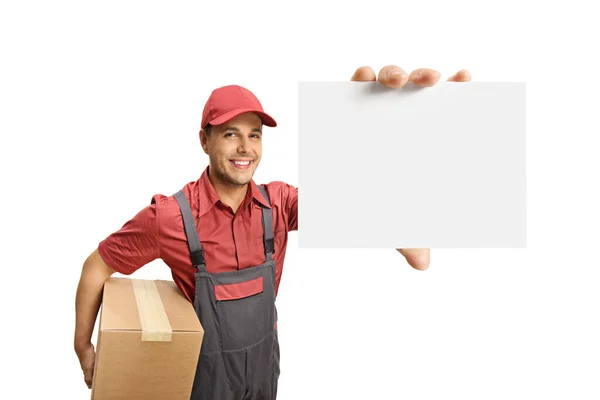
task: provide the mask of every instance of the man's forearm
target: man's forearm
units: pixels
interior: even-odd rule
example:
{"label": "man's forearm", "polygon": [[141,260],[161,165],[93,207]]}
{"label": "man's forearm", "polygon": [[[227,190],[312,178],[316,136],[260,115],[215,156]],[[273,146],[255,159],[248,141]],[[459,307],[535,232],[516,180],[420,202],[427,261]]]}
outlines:
{"label": "man's forearm", "polygon": [[91,343],[91,339],[95,323],[102,300],[103,287],[106,281],[110,276],[112,272],[100,258],[96,250],[85,262],[82,271],[76,294],[76,319],[74,341],[75,350],[77,351],[87,346]]}

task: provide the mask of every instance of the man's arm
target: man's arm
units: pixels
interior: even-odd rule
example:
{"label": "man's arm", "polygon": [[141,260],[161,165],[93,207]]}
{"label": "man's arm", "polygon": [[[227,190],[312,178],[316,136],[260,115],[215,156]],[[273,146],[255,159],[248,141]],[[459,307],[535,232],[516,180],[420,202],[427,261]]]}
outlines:
{"label": "man's arm", "polygon": [[94,346],[91,341],[94,326],[102,300],[102,295],[104,284],[116,271],[106,264],[96,249],[86,260],[84,263],[76,294],[76,321],[74,343],[74,347],[80,362],[86,384],[91,388],[95,356]]}
{"label": "man's arm", "polygon": [[94,326],[102,300],[102,294],[104,285],[111,275],[118,272],[127,276],[160,256],[159,228],[157,202],[166,197],[161,195],[155,195],[152,200],[151,204],[143,209],[130,220],[119,230],[113,233],[100,243],[95,251],[88,257],[84,263],[76,295],[76,322],[74,342],[75,350],[83,371],[86,384],[91,388],[95,357],[95,351],[91,341]]}
{"label": "man's arm", "polygon": [[286,184],[285,188],[286,200],[284,206],[286,211],[288,223],[288,231],[298,231],[298,188],[291,185]]}

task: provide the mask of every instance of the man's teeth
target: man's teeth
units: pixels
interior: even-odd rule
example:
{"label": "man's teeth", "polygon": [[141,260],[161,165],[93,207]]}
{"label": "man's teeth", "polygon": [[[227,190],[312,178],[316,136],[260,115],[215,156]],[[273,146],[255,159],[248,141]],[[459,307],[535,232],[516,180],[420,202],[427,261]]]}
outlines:
{"label": "man's teeth", "polygon": [[249,165],[250,161],[235,161],[233,162],[237,165]]}

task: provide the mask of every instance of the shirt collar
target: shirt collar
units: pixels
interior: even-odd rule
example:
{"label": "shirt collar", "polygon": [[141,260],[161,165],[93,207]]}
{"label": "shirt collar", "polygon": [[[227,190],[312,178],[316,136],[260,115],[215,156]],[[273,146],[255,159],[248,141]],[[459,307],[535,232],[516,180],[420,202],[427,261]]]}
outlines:
{"label": "shirt collar", "polygon": [[[213,208],[220,200],[209,178],[209,166],[207,166],[199,179],[199,192],[200,208],[199,217],[201,217]],[[250,198],[262,205],[268,208],[271,208],[269,204],[264,197],[255,182],[251,179],[246,196],[241,205],[248,204],[249,197]]]}
{"label": "shirt collar", "polygon": [[220,200],[210,181],[208,175],[209,171],[209,167],[207,166],[201,176],[199,180],[198,188],[199,208],[199,217],[201,217],[205,214],[212,209],[212,207]]}
{"label": "shirt collar", "polygon": [[270,208],[272,208],[271,207],[267,201],[254,181],[253,179],[250,183],[249,188],[249,193],[255,201],[256,201],[265,207]]}

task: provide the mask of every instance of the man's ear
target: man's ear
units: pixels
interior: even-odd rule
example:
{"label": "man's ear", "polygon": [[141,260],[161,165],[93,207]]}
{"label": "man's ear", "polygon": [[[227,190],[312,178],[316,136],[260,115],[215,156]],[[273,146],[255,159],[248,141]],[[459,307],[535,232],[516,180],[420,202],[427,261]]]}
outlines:
{"label": "man's ear", "polygon": [[208,139],[208,135],[207,135],[205,130],[203,129],[201,129],[199,133],[199,135],[201,146],[203,150],[207,155],[208,153],[208,147],[207,143]]}

